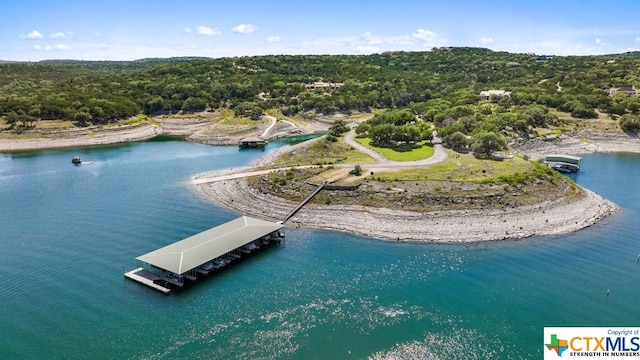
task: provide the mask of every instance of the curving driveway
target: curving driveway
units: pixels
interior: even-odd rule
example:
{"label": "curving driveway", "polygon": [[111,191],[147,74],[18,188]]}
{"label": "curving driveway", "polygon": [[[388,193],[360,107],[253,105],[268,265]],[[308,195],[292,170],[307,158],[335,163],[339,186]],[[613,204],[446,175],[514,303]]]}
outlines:
{"label": "curving driveway", "polygon": [[[434,154],[429,158],[420,160],[403,162],[393,161],[386,158],[371,149],[365,147],[358,143],[354,140],[355,130],[351,129],[344,137],[346,143],[352,146],[358,150],[369,155],[376,160],[376,164],[366,164],[367,167],[375,166],[377,168],[400,168],[424,166],[438,163],[444,161],[448,156],[439,138],[438,139],[434,130],[433,144],[434,148]],[[243,178],[258,175],[263,175],[274,171],[285,170],[293,167],[284,167],[265,170],[257,170],[251,171],[250,169],[237,173],[227,173],[216,176],[207,176],[195,178],[194,181],[197,184],[209,183],[213,182]],[[352,168],[356,164],[336,164],[335,167],[344,168]],[[268,133],[275,123],[275,118],[268,116],[274,123],[263,133],[263,137]],[[306,168],[316,166],[314,165],[308,165],[304,166],[298,166],[294,168]]]}
{"label": "curving driveway", "polygon": [[354,140],[355,133],[355,129],[351,129],[344,137],[345,142],[360,151],[367,154],[376,160],[376,167],[412,167],[429,165],[438,163],[444,161],[448,156],[435,131],[433,133],[433,140],[434,154],[430,157],[425,159],[419,160],[402,162],[389,160],[377,152],[362,145]]}

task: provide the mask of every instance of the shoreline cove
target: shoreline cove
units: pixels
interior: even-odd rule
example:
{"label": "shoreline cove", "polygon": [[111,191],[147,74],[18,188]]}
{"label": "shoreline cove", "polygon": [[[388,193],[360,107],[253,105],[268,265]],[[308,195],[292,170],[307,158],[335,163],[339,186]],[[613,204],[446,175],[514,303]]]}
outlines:
{"label": "shoreline cove", "polygon": [[[345,232],[376,239],[446,243],[479,242],[526,238],[536,236],[554,236],[573,232],[590,226],[619,211],[618,206],[585,188],[585,197],[574,203],[564,203],[560,200],[550,200],[539,204],[499,210],[462,210],[421,213],[409,211],[359,206],[331,205],[307,205],[289,221],[289,226],[301,226]],[[640,139],[621,133],[597,133],[582,131],[570,137],[563,137],[550,141],[535,139],[511,145],[513,149],[534,159],[539,159],[549,152],[560,152],[571,154],[625,152],[640,153]],[[296,204],[271,195],[259,193],[250,188],[244,178],[208,184],[197,185],[207,198],[233,211],[280,221]],[[13,151],[132,142],[145,140],[167,132],[156,126],[139,124],[111,129],[104,129],[95,135],[84,133],[77,137],[59,139],[49,138],[12,140],[0,139],[0,151]],[[257,159],[253,166],[267,166],[278,156],[306,143],[302,143],[295,146],[283,148]],[[223,170],[213,174],[218,175],[231,173],[235,170]],[[195,177],[213,176],[209,173]]]}

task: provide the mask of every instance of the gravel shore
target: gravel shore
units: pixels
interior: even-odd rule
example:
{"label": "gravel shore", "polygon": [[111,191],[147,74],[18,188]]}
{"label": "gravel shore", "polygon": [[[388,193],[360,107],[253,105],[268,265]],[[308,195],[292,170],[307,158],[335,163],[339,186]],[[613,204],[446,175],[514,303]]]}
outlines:
{"label": "gravel shore", "polygon": [[141,141],[152,138],[162,133],[162,128],[148,123],[141,123],[141,124],[117,126],[102,128],[97,127],[66,130],[48,131],[38,135],[37,131],[30,138],[0,137],[0,151],[15,151],[58,148],[121,143]]}
{"label": "gravel shore", "polygon": [[640,153],[640,138],[635,135],[631,135],[620,132],[597,132],[584,130],[554,139],[533,139],[517,141],[510,145],[518,152],[529,155],[531,159],[537,160],[542,159],[549,153],[556,153],[572,155],[579,155],[595,153],[614,153],[619,152]]}
{"label": "gravel shore", "polygon": [[[536,205],[502,209],[428,212],[424,213],[358,206],[308,204],[289,220],[288,224],[292,226],[304,226],[341,231],[380,239],[410,241],[426,241],[447,243],[488,241],[524,238],[534,236],[549,236],[565,234],[590,226],[618,211],[617,205],[584,188],[585,196],[576,202],[567,202],[563,199],[553,199]],[[198,185],[207,196],[222,205],[244,214],[280,221],[297,205],[278,197],[260,192],[249,187],[245,178]],[[608,141],[602,145],[594,145],[595,151],[599,149],[640,150],[634,139],[621,136],[604,137]],[[529,144],[528,155],[534,157],[545,149],[549,151],[549,143],[541,140],[539,144]],[[262,166],[268,165],[278,154],[270,154],[253,164]],[[573,146],[571,153],[581,153],[578,149],[580,141],[564,140],[564,144]],[[558,146],[558,150],[569,150],[571,146]],[[219,174],[212,173],[201,176],[211,177]],[[292,150],[288,148],[280,151]]]}
{"label": "gravel shore", "polygon": [[[618,208],[611,202],[586,189],[586,196],[577,202],[565,203],[561,200],[550,201],[532,206],[526,206],[500,210],[448,211],[423,213],[357,206],[308,204],[289,220],[288,224],[292,226],[304,226],[341,231],[376,238],[392,240],[441,242],[445,243],[489,241],[565,234],[587,227],[616,212]],[[199,185],[205,194],[218,203],[241,213],[280,221],[297,205],[275,196],[258,192],[248,186],[245,178]]]}
{"label": "gravel shore", "polygon": [[[619,210],[616,205],[586,189],[586,197],[574,203],[565,203],[561,200],[552,200],[533,206],[494,210],[452,211],[423,213],[357,206],[331,205],[307,205],[287,223],[293,226],[299,225],[347,232],[381,239],[444,242],[473,242],[564,234],[587,227]],[[144,140],[163,133],[163,128],[150,124],[133,125],[101,129],[93,133],[91,129],[67,130],[32,139],[14,139],[0,138],[0,151],[6,151],[51,148],[118,143]],[[545,153],[554,152],[573,154],[604,152],[640,152],[640,139],[621,133],[598,133],[582,132],[573,136],[549,141],[532,140],[513,146],[516,150],[535,159],[543,157]],[[279,221],[297,205],[274,196],[257,192],[249,187],[244,179],[198,185],[207,196],[224,206],[243,213]],[[263,166],[271,162],[277,154],[271,154],[258,160],[254,165]],[[290,151],[291,147],[280,151]]]}
{"label": "gravel shore", "polygon": [[[439,242],[446,243],[491,241],[524,238],[534,236],[551,236],[569,233],[588,227],[617,212],[619,208],[613,203],[585,188],[585,196],[576,202],[567,202],[563,199],[554,199],[535,205],[503,209],[431,212],[427,213],[358,206],[308,204],[287,222],[291,226],[305,226],[346,232],[370,237],[390,240]],[[241,213],[280,221],[297,205],[278,197],[256,191],[248,186],[245,178],[198,185],[207,196],[218,203]],[[546,153],[553,152],[576,154],[603,152],[640,152],[640,140],[622,133],[610,134],[584,133],[576,134],[580,138],[566,138],[549,141],[536,140],[515,146],[517,150],[535,159],[542,158]],[[257,161],[255,165],[267,165],[277,154],[271,154]]]}

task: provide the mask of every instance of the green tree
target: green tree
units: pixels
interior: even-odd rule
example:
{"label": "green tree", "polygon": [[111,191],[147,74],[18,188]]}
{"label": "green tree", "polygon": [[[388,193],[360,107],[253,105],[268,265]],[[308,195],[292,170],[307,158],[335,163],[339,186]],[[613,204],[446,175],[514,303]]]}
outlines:
{"label": "green tree", "polygon": [[76,122],[77,126],[81,126],[83,127],[88,125],[92,119],[92,117],[90,113],[85,111],[78,111],[74,116],[74,121]]}
{"label": "green tree", "polygon": [[443,138],[444,145],[452,149],[457,152],[463,153],[469,151],[470,141],[464,133],[458,131]]}
{"label": "green tree", "polygon": [[20,119],[20,118],[16,112],[15,111],[11,111],[4,116],[5,120],[5,121],[10,127],[11,128],[15,127]]}
{"label": "green tree", "polygon": [[476,157],[490,157],[493,152],[501,150],[506,147],[505,141],[494,132],[482,132],[477,134],[473,138],[472,150]]}
{"label": "green tree", "polygon": [[622,130],[629,133],[637,133],[640,128],[640,120],[639,116],[630,114],[626,114],[622,116],[621,116],[619,120],[619,125]]}
{"label": "green tree", "polygon": [[191,96],[184,101],[181,110],[187,112],[200,112],[205,110],[206,108],[206,100],[199,98]]}
{"label": "green tree", "polygon": [[361,136],[366,136],[369,131],[371,127],[368,123],[364,122],[359,124],[355,127],[355,132],[358,136],[363,137]]}
{"label": "green tree", "polygon": [[349,128],[345,120],[339,119],[335,121],[334,122],[329,129],[329,133],[336,137],[340,137],[341,135],[349,130]]}
{"label": "green tree", "polygon": [[395,126],[391,124],[381,124],[383,125],[373,126],[369,133],[369,137],[372,141],[373,144],[384,145],[391,143],[392,137],[394,132]]}

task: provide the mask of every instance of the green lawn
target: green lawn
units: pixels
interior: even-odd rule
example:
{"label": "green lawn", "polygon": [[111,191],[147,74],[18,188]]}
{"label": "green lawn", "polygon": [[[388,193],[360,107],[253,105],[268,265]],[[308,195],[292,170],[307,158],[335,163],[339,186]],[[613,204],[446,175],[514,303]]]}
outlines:
{"label": "green lawn", "polygon": [[395,172],[381,173],[375,174],[374,178],[386,181],[413,181],[421,180],[444,181],[473,182],[489,182],[497,180],[503,177],[513,176],[517,174],[526,174],[536,171],[536,166],[530,162],[517,157],[503,161],[485,160],[477,159],[469,154],[463,154],[456,157],[454,152],[448,150],[449,156],[445,161],[425,167],[414,168]]}
{"label": "green lawn", "polygon": [[386,158],[393,161],[412,161],[425,159],[431,157],[434,152],[433,146],[426,142],[421,142],[411,147],[379,147],[371,145],[371,139],[367,138],[356,138],[355,140],[362,145],[379,153]]}
{"label": "green lawn", "polygon": [[303,148],[296,150],[293,154],[289,153],[285,153],[275,160],[276,165],[304,165],[327,164],[336,163],[359,164],[363,165],[375,163],[375,160],[368,155],[361,152],[355,149],[351,146],[347,144],[341,139],[335,142],[327,142],[323,137],[307,148]]}

